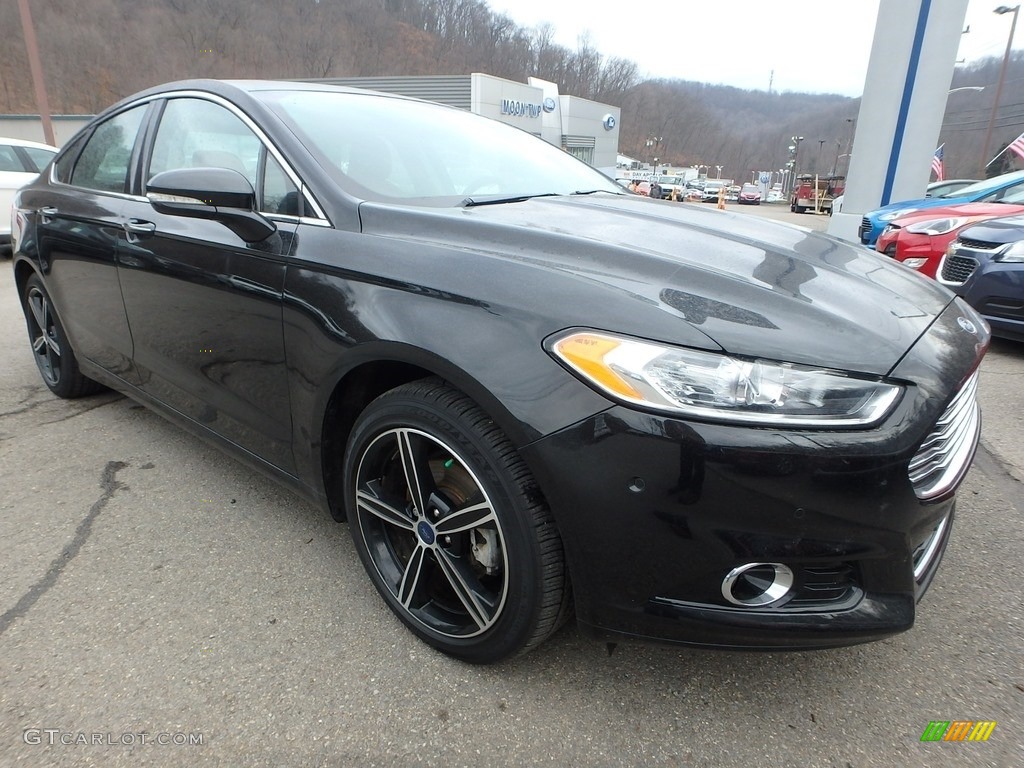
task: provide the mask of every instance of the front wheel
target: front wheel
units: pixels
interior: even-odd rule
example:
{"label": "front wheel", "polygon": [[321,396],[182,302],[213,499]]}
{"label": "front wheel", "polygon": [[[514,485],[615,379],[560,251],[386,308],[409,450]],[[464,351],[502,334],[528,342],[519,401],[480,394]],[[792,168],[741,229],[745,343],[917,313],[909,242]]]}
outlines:
{"label": "front wheel", "polygon": [[391,609],[417,636],[442,652],[473,663],[491,663],[534,648],[552,634],[567,618],[570,593],[560,537],[526,466],[504,434],[471,400],[439,379],[430,379],[397,387],[371,403],[355,423],[346,451],[345,484],[349,525],[356,548],[371,579]]}

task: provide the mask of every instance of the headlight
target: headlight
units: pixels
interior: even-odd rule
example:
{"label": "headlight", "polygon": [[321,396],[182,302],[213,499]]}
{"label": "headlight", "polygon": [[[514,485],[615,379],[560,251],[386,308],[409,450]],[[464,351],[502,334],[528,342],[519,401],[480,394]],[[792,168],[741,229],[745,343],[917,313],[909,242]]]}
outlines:
{"label": "headlight", "polygon": [[905,227],[905,231],[916,234],[925,234],[930,236],[946,234],[961,227],[967,223],[967,219],[960,217],[947,217],[940,219],[923,221],[912,224]]}
{"label": "headlight", "polygon": [[585,381],[618,401],[667,412],[713,420],[784,426],[832,427],[867,426],[880,421],[894,405],[903,390],[900,386],[875,380],[856,378],[845,373],[761,359],[747,360],[721,354],[657,344],[604,333],[583,331],[556,338],[549,347],[552,353]]}
{"label": "headlight", "polygon": [[994,260],[1003,263],[1024,263],[1024,241],[1019,241],[1009,246],[1005,251],[995,256]]}
{"label": "headlight", "polygon": [[908,208],[906,209],[901,209],[891,212],[883,214],[878,217],[880,221],[888,222],[918,210],[914,208]]}

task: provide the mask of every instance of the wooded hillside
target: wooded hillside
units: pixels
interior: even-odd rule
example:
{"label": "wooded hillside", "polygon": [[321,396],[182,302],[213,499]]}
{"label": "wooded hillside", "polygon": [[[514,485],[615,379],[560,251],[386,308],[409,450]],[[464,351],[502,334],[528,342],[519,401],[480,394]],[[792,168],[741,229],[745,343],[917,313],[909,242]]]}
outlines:
{"label": "wooded hillside", "polygon": [[[802,135],[799,169],[814,172],[844,171],[859,100],[841,96],[751,91],[687,81],[683,63],[677,80],[641,81],[635,62],[603,55],[584,38],[574,51],[554,43],[552,27],[526,28],[491,10],[483,0],[72,0],[32,0],[31,6],[40,45],[51,109],[55,114],[92,113],[137,90],[163,82],[192,77],[283,78],[484,73],[521,81],[532,75],[557,82],[562,92],[622,107],[620,151],[649,162],[654,156],[676,165],[722,165],[722,176],[745,180],[752,170],[780,169],[786,163],[791,136]],[[947,176],[977,176],[1000,62],[989,60],[958,70],[954,85],[986,85],[986,91],[952,93],[941,140],[946,142]],[[0,49],[0,113],[36,113],[16,2],[0,3],[0,27],[8,32]],[[1014,60],[1001,99],[1002,107],[991,140],[991,155],[1024,130],[1024,65]]]}

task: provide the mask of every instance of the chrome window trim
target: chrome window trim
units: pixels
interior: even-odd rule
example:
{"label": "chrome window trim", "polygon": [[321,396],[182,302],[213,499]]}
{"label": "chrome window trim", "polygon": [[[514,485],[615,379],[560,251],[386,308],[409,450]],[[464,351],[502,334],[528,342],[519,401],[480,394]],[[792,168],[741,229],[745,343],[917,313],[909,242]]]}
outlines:
{"label": "chrome window trim", "polygon": [[[174,98],[197,98],[213,102],[227,109],[244,123],[257,137],[263,145],[279,164],[298,190],[314,209],[316,217],[290,217],[291,219],[320,226],[333,226],[322,207],[276,147],[258,125],[253,121],[232,102],[220,96],[208,92],[192,90],[181,90],[154,94],[138,99],[126,105],[123,111],[158,100]],[[91,191],[101,194],[108,194],[135,201],[149,202],[148,198],[132,195],[82,187],[57,181],[54,176],[55,166],[52,162],[50,168],[50,180],[52,184]],[[280,215],[259,211],[263,215],[270,217]],[[107,119],[119,113],[110,114]]]}

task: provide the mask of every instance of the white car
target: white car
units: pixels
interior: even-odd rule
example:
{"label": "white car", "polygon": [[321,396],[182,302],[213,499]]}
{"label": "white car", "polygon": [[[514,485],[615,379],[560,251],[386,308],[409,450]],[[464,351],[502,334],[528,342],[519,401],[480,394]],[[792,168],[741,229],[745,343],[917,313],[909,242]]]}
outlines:
{"label": "white car", "polygon": [[0,254],[9,254],[11,245],[11,229],[10,210],[15,192],[36,177],[49,163],[59,149],[46,144],[25,140],[0,137]]}

